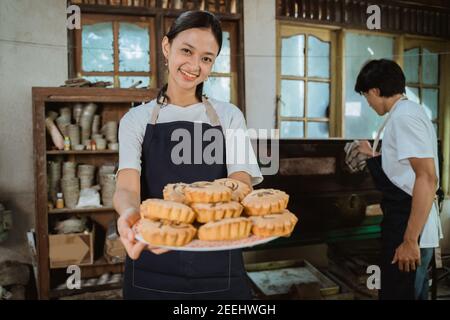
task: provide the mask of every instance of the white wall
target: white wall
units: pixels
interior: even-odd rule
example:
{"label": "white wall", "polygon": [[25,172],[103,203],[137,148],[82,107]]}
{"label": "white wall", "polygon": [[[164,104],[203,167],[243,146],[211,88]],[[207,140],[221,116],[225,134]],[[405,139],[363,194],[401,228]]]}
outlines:
{"label": "white wall", "polygon": [[253,0],[249,1],[244,1],[244,30],[245,52],[245,74],[246,106],[246,117],[248,128],[261,128],[270,129],[275,128],[276,100],[276,10],[275,1],[271,0]]}
{"label": "white wall", "polygon": [[6,259],[7,255],[21,256],[25,258],[28,254],[26,244],[26,237],[25,233],[29,228],[34,227],[34,184],[32,132],[32,104],[31,87],[36,86],[60,86],[67,78],[67,52],[66,1],[56,0],[0,0],[0,161],[0,201],[13,210],[13,219],[14,228],[8,240],[0,245],[0,259]]}

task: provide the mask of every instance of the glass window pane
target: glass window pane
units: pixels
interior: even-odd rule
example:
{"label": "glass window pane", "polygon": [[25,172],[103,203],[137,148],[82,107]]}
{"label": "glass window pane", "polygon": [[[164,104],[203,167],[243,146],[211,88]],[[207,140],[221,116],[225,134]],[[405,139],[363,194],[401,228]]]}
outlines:
{"label": "glass window pane", "polygon": [[280,134],[281,138],[303,138],[304,136],[304,123],[299,121],[282,121],[281,124],[280,130]]}
{"label": "glass window pane", "polygon": [[93,83],[96,82],[111,82],[111,85],[106,87],[108,88],[112,88],[114,85],[114,78],[111,76],[81,76],[85,79]]}
{"label": "glass window pane", "polygon": [[425,48],[423,49],[422,62],[422,82],[425,84],[432,84],[430,85],[438,84],[438,78],[439,60],[438,54],[433,53],[428,50]]}
{"label": "glass window pane", "polygon": [[419,81],[419,61],[420,57],[419,52],[419,48],[412,48],[414,49],[406,50],[404,52],[404,71],[407,84],[408,83],[418,83]]}
{"label": "glass window pane", "polygon": [[282,69],[281,74],[284,75],[300,76],[304,76],[304,62],[305,36],[303,35],[297,35],[282,39],[281,67]]}
{"label": "glass window pane", "polygon": [[378,116],[369,106],[365,98],[354,91],[354,88],[357,76],[362,66],[370,59],[381,59],[379,58],[393,59],[394,40],[393,37],[374,35],[365,35],[349,32],[345,36],[345,73],[346,77],[345,90],[345,138],[352,139],[359,138],[374,138],[383,118]]}
{"label": "glass window pane", "polygon": [[328,118],[327,112],[329,107],[330,97],[330,88],[329,83],[324,83],[308,81],[308,86],[307,109],[307,117],[324,118]]}
{"label": "glass window pane", "polygon": [[208,96],[215,99],[222,101],[229,102],[231,101],[231,81],[229,77],[209,77],[209,80],[204,82],[204,93]]}
{"label": "glass window pane", "polygon": [[328,138],[329,136],[329,124],[326,122],[308,122],[308,134],[307,132],[308,138]]}
{"label": "glass window pane", "polygon": [[230,33],[228,32],[223,32],[223,41],[221,51],[219,55],[216,59],[213,67],[212,72],[223,73],[230,73],[231,71],[231,58],[230,37]]}
{"label": "glass window pane", "polygon": [[150,72],[150,52],[149,47],[150,41],[148,28],[139,26],[131,23],[119,23],[119,71],[126,72]]}
{"label": "glass window pane", "polygon": [[406,95],[408,98],[408,99],[417,103],[420,104],[419,91],[419,89],[414,87],[406,87]]}
{"label": "glass window pane", "polygon": [[114,71],[114,61],[113,57],[114,53],[113,46],[113,30],[111,22],[107,22],[103,23],[99,23],[91,25],[84,25],[82,29],[82,71],[91,72],[97,71],[101,72],[110,71]]}
{"label": "glass window pane", "polygon": [[422,104],[425,108],[426,112],[430,119],[431,120],[435,120],[438,116],[438,90],[436,89],[422,89]]}
{"label": "glass window pane", "polygon": [[308,54],[307,58],[308,62],[308,76],[315,77],[326,78],[330,78],[330,43],[321,40],[313,36],[308,36]]}
{"label": "glass window pane", "polygon": [[281,98],[280,105],[281,109],[280,112],[281,116],[288,117],[304,117],[304,81],[298,80],[281,80]]}
{"label": "glass window pane", "polygon": [[145,88],[149,86],[150,84],[150,78],[148,77],[133,77],[129,76],[127,77],[119,77],[120,87],[123,88],[129,88],[134,84],[139,81],[142,81],[142,83],[135,88]]}

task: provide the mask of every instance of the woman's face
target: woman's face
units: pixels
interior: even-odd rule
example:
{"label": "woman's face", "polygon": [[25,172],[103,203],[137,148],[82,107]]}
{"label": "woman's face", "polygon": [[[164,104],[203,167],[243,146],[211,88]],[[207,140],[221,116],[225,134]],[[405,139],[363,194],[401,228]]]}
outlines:
{"label": "woman's face", "polygon": [[162,44],[164,56],[168,62],[169,78],[169,83],[172,83],[183,89],[188,90],[195,89],[197,85],[205,81],[211,72],[216,56],[219,50],[218,44],[211,30],[209,29],[192,28],[179,33],[170,44],[167,37],[164,37]]}

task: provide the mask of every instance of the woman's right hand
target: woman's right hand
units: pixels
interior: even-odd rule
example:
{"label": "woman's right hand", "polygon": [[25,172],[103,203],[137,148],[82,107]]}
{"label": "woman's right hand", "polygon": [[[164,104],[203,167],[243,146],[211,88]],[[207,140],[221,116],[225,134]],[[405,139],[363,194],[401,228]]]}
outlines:
{"label": "woman's right hand", "polygon": [[117,222],[117,226],[121,241],[122,242],[129,257],[134,260],[138,259],[144,249],[148,249],[155,254],[161,254],[167,252],[168,250],[163,249],[155,247],[151,247],[146,244],[136,240],[135,238],[135,234],[132,229],[132,227],[140,218],[140,213],[134,210],[130,210],[121,214]]}
{"label": "woman's right hand", "polygon": [[120,216],[117,223],[117,226],[121,241],[122,242],[129,257],[134,260],[138,259],[141,253],[145,248],[147,244],[140,242],[135,239],[135,235],[132,229],[132,227],[140,218],[139,212],[132,210],[123,212]]}

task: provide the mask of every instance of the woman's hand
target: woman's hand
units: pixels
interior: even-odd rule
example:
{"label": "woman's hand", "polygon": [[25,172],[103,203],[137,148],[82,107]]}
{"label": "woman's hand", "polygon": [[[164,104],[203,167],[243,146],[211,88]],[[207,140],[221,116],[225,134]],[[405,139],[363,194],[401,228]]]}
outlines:
{"label": "woman's hand", "polygon": [[163,249],[157,247],[149,246],[135,239],[135,234],[132,229],[132,227],[140,218],[140,213],[133,209],[125,212],[121,214],[119,218],[117,223],[119,235],[122,242],[129,257],[134,260],[138,259],[144,249],[148,249],[155,254],[160,254],[170,251]]}

